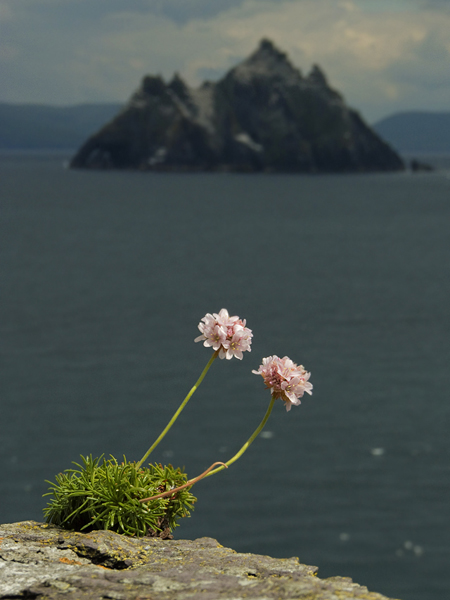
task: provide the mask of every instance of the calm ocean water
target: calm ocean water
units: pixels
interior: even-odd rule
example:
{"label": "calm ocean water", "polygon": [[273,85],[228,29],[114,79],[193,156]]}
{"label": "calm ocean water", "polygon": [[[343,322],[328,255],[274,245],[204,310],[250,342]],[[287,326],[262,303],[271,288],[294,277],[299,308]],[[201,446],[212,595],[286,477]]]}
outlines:
{"label": "calm ocean water", "polygon": [[319,565],[319,576],[348,575],[371,589],[402,600],[432,600],[449,597],[450,390],[450,173],[331,176],[155,175],[135,173],[64,171],[61,156],[0,155],[0,378],[1,434],[0,522],[41,519],[46,482],[83,454],[112,454],[138,460],[164,426],[208,360],[211,351],[193,342],[201,316],[224,307],[246,319],[254,334],[253,350],[240,361],[216,361],[205,381],[152,458],[182,466],[194,477],[214,461],[229,459],[257,426],[270,400],[261,378],[251,374],[265,355],[288,355],[311,371],[314,394],[287,414],[280,401],[266,427],[267,436],[258,438],[248,452],[228,470],[196,485],[197,509],[176,531],[176,538],[214,537],[238,551],[299,558],[303,563]]}

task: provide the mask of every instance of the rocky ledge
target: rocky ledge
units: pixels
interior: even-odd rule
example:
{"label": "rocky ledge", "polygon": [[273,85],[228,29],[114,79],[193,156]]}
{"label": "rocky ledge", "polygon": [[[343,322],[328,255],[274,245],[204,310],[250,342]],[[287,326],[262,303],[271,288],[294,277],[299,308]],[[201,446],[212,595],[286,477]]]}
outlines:
{"label": "rocky ledge", "polygon": [[344,577],[320,579],[316,576],[317,568],[301,564],[297,558],[279,559],[253,554],[241,554],[222,546],[213,538],[202,538],[195,540],[164,540],[157,538],[130,538],[107,531],[97,531],[85,534],[67,531],[57,527],[32,521],[0,525],[0,599],[78,600],[89,599],[142,600],[180,600],[198,598],[205,600],[255,598],[261,600],[302,598],[310,600],[389,600],[384,596],[372,592]]}
{"label": "rocky ledge", "polygon": [[139,88],[119,114],[83,144],[71,161],[71,168],[106,169],[136,169],[148,171],[217,171],[305,173],[391,171],[404,169],[403,161],[394,150],[371,129],[357,112],[347,106],[341,94],[330,87],[322,70],[317,66],[305,77],[271,41],[263,39],[256,51],[232,69],[219,82],[205,82],[198,88],[191,88],[177,74],[168,84],[159,76],[145,75]]}

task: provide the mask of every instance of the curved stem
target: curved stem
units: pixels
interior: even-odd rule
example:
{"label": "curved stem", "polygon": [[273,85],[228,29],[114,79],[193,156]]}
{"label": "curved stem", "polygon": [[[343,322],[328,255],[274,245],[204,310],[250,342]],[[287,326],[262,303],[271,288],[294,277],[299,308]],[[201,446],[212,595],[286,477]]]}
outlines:
{"label": "curved stem", "polygon": [[136,469],[139,469],[143,463],[162,440],[170,429],[194,393],[200,385],[213,362],[218,355],[218,351],[215,351],[208,362],[197,381],[183,401],[163,431],[157,439],[153,444],[148,450],[142,458],[136,465]]}
{"label": "curved stem", "polygon": [[190,480],[185,484],[183,485],[163,493],[150,497],[144,499],[140,499],[139,502],[144,502],[169,496],[176,493],[184,488],[192,486],[203,478],[207,476],[212,469],[217,465],[223,465],[223,468],[228,468],[225,463],[219,462],[215,462],[204,472],[200,475],[195,478]]}
{"label": "curved stem", "polygon": [[257,428],[252,435],[236,454],[228,461],[222,466],[209,472],[205,477],[210,476],[226,468],[240,458],[242,455],[248,448],[264,427],[271,413],[275,400],[275,399],[272,395],[271,401],[265,415],[263,419]]}

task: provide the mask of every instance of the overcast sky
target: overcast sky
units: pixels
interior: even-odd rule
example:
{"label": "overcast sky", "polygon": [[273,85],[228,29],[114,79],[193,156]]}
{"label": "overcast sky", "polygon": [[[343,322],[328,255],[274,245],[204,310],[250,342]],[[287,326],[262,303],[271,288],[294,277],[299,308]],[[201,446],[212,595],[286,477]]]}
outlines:
{"label": "overcast sky", "polygon": [[253,51],[262,37],[267,37],[290,56],[292,62],[305,74],[315,62],[324,69],[332,86],[341,91],[349,104],[360,111],[369,123],[400,110],[450,110],[450,0],[0,0],[0,101],[42,103],[65,105],[85,102],[126,101],[145,73],[159,73],[169,79],[176,70],[190,85],[197,85],[206,78],[214,80]]}

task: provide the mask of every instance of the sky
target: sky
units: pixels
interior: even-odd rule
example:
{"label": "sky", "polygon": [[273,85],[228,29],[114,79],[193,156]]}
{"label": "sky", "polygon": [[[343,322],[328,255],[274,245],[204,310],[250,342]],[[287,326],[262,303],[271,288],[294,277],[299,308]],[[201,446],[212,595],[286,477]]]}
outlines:
{"label": "sky", "polygon": [[177,71],[189,85],[196,86],[206,79],[216,80],[255,49],[262,38],[269,38],[290,57],[291,62],[306,75],[315,63],[324,70],[331,86],[340,91],[349,105],[356,109],[371,123],[396,112],[409,110],[450,111],[450,0],[0,0],[0,102],[70,105],[88,102],[126,102],[145,74],[160,74],[168,80]]}

